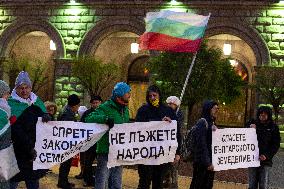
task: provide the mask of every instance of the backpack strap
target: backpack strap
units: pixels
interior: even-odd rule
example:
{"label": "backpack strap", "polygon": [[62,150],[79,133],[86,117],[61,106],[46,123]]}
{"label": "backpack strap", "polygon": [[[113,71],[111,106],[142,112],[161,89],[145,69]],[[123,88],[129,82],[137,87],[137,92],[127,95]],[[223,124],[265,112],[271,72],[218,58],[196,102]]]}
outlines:
{"label": "backpack strap", "polygon": [[204,121],[202,122],[205,123],[206,127],[207,130],[208,128],[208,123],[206,119],[204,118],[200,118],[200,121]]}

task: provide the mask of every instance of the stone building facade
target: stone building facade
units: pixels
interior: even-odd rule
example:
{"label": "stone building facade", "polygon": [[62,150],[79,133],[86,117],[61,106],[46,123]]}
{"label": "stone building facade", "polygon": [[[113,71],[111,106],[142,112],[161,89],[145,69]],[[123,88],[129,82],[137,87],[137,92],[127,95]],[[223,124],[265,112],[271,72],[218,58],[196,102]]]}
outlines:
{"label": "stone building facade", "polygon": [[[236,1],[232,0],[221,1],[213,0],[192,1],[188,0],[181,1],[143,0],[75,0],[0,0],[0,57],[3,62],[11,56],[11,52],[16,50],[15,44],[22,37],[31,32],[38,31],[45,33],[56,45],[56,51],[49,53],[49,60],[53,61],[54,76],[52,84],[54,91],[49,99],[55,100],[59,106],[65,105],[67,96],[75,91],[84,98],[84,90],[75,78],[70,77],[70,63],[74,58],[87,55],[95,55],[105,59],[113,57],[123,68],[120,80],[130,81],[128,77],[135,62],[141,62],[141,58],[149,59],[149,52],[130,53],[130,44],[137,41],[138,37],[145,31],[144,18],[147,12],[158,11],[164,9],[180,10],[205,15],[211,14],[205,38],[221,48],[223,43],[229,41],[233,44],[231,57],[242,63],[246,68],[249,82],[253,81],[255,66],[266,65],[277,67],[284,67],[284,2],[272,0],[240,0]],[[247,95],[246,109],[248,116],[252,116],[256,101],[254,94],[250,91]],[[137,80],[132,82],[135,87],[140,81],[137,91],[145,90],[145,81]],[[33,45],[37,48],[38,42],[25,45]],[[105,96],[109,95],[109,91]]]}

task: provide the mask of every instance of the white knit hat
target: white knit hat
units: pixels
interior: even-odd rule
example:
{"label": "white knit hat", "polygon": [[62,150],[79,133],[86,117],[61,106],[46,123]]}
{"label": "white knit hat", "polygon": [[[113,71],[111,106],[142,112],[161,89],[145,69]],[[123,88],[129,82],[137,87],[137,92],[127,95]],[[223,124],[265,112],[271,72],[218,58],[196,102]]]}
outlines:
{"label": "white knit hat", "polygon": [[87,107],[85,106],[79,106],[78,113],[81,118],[82,116],[87,109]]}
{"label": "white knit hat", "polygon": [[9,85],[4,81],[2,80],[0,80],[0,98],[2,98],[4,94],[11,92],[10,91]]}
{"label": "white knit hat", "polygon": [[20,85],[25,84],[29,86],[30,87],[32,87],[31,81],[27,72],[23,71],[21,71],[18,75],[15,82],[15,88],[19,87]]}
{"label": "white knit hat", "polygon": [[179,98],[175,96],[170,96],[166,99],[166,103],[170,104],[168,103],[170,103],[174,104],[178,106],[180,106],[181,102]]}

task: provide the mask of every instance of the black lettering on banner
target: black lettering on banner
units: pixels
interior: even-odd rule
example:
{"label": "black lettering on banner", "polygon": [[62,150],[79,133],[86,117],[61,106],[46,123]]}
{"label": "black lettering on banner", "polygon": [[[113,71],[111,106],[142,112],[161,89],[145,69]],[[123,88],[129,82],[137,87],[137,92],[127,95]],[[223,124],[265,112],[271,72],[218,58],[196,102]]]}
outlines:
{"label": "black lettering on banner", "polygon": [[117,160],[122,159],[120,160],[124,160],[124,148],[121,153],[120,149],[119,151],[118,149],[117,156]]}
{"label": "black lettering on banner", "polygon": [[170,130],[164,130],[164,131],[166,135],[166,140],[169,140],[169,136]]}
{"label": "black lettering on banner", "polygon": [[124,144],[125,143],[124,138],[125,140],[125,133],[119,133],[119,144]]}
{"label": "black lettering on banner", "polygon": [[88,137],[86,138],[90,139],[90,137],[93,133],[93,130],[80,129],[76,129],[61,127],[57,128],[59,127],[54,126],[53,129],[53,136],[60,137],[64,137],[68,138],[66,137],[79,138],[83,138]]}
{"label": "black lettering on banner", "polygon": [[213,153],[216,154],[225,154],[230,152],[231,153],[242,152],[255,151],[255,147],[256,148],[254,144],[233,144],[231,145],[217,146],[213,146]]}
{"label": "black lettering on banner", "polygon": [[[58,129],[55,125],[55,127],[53,127],[53,136],[58,136]],[[57,132],[56,133],[56,131],[57,131]]]}
{"label": "black lettering on banner", "polygon": [[256,149],[255,144],[251,144],[251,150],[254,151],[255,151],[255,147]]}
{"label": "black lettering on banner", "polygon": [[243,133],[241,134],[226,134],[222,135],[221,141],[224,142],[241,142],[241,141],[245,142],[246,140],[245,134]]}
{"label": "black lettering on banner", "polygon": [[58,137],[64,137],[65,135],[65,128],[63,127],[59,127],[59,132]]}
{"label": "black lettering on banner", "polygon": [[148,141],[156,141],[156,139],[154,135],[155,135],[156,131],[155,129],[154,131],[152,130],[150,131],[146,131],[148,135],[147,139],[145,140]]}
{"label": "black lettering on banner", "polygon": [[112,134],[110,135],[110,139],[112,146],[114,143],[113,142],[115,141],[115,144],[118,144],[118,133],[114,133],[116,134]]}
{"label": "black lettering on banner", "polygon": [[124,159],[132,159],[132,155],[130,149],[127,149],[126,152],[126,157],[125,155]]}
{"label": "black lettering on banner", "polygon": [[163,156],[165,155],[165,151],[162,145],[158,147],[149,147],[151,148],[144,147],[140,148],[142,149],[137,148],[123,149],[121,150],[120,148],[117,152],[116,159],[119,160],[132,160],[140,157],[145,159],[148,158],[148,159],[153,158],[157,159],[158,157]]}
{"label": "black lettering on banner", "polygon": [[70,149],[76,146],[78,142],[76,141],[70,141]]}
{"label": "black lettering on banner", "polygon": [[139,148],[133,148],[133,159],[135,159],[135,158],[139,153]]}
{"label": "black lettering on banner", "polygon": [[72,128],[66,128],[66,137],[69,137],[67,136],[72,134]]}
{"label": "black lettering on banner", "polygon": [[150,149],[150,153],[149,158],[154,157],[155,157],[155,160],[157,158],[157,154],[156,147],[152,147],[151,145]]}
{"label": "black lettering on banner", "polygon": [[176,138],[176,129],[171,129],[171,140],[175,140]]}
{"label": "black lettering on banner", "polygon": [[80,137],[79,134],[79,129],[73,129],[73,138],[79,138]]}
{"label": "black lettering on banner", "polygon": [[138,135],[138,141],[140,142],[144,142],[146,137],[144,136],[146,135],[141,134],[141,131],[137,131]]}
{"label": "black lettering on banner", "polygon": [[60,142],[62,141],[55,140],[54,145],[54,150],[60,150]]}
{"label": "black lettering on banner", "polygon": [[87,130],[87,141],[90,141],[91,139],[91,135],[95,134],[93,132],[93,130]]}
{"label": "black lettering on banner", "polygon": [[169,151],[168,156],[170,154],[171,150],[171,146],[169,146]]}
{"label": "black lettering on banner", "polygon": [[80,130],[82,134],[82,138],[86,137],[85,136],[86,129],[80,129]]}
{"label": "black lettering on banner", "polygon": [[53,149],[53,140],[50,140],[47,148],[49,149]]}
{"label": "black lettering on banner", "polygon": [[60,163],[63,162],[63,156],[61,154],[47,153],[42,153],[39,155],[39,159],[41,163],[51,163],[56,162]]}
{"label": "black lettering on banner", "polygon": [[224,156],[218,157],[217,165],[229,164],[231,165],[241,163],[250,162],[254,161],[254,157],[253,154],[251,158],[251,155],[247,154],[246,155],[242,155],[230,156]]}
{"label": "black lettering on banner", "polygon": [[61,149],[64,150],[65,150],[69,149],[69,145],[68,141],[62,141],[61,145]]}
{"label": "black lettering on banner", "polygon": [[125,140],[125,133],[114,133],[116,134],[111,134],[110,137],[111,142],[112,146],[115,141],[115,144],[124,144],[125,143],[124,138]]}
{"label": "black lettering on banner", "polygon": [[43,139],[44,145],[43,143],[42,149],[47,149],[47,139]]}
{"label": "black lettering on banner", "polygon": [[157,157],[161,157],[159,156],[162,155],[164,156],[164,151],[163,146],[160,146],[159,152],[157,156]]}
{"label": "black lettering on banner", "polygon": [[[130,132],[130,138],[129,143],[135,142],[136,140],[136,132]],[[132,136],[133,136],[133,137],[132,138]],[[133,140],[132,141],[132,139],[133,139]]]}
{"label": "black lettering on banner", "polygon": [[[141,148],[140,152],[142,158],[147,158],[149,153],[147,148],[146,147],[142,147],[142,150]],[[146,153],[143,154],[143,149]]]}
{"label": "black lettering on banner", "polygon": [[164,141],[163,136],[163,130],[157,130],[157,141]]}

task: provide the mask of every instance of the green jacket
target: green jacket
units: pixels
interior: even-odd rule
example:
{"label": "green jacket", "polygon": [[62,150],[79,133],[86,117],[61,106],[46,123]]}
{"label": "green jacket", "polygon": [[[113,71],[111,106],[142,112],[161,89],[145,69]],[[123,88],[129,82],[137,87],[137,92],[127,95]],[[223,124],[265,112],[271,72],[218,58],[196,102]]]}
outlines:
{"label": "green jacket", "polygon": [[8,118],[7,113],[3,110],[0,108],[0,133],[1,131],[8,122],[9,121]]}
{"label": "green jacket", "polygon": [[9,123],[8,117],[6,112],[0,108],[0,150],[1,150],[8,147],[11,143],[11,129]]}
{"label": "green jacket", "polygon": [[[28,109],[29,105],[26,103],[24,103],[14,99],[11,96],[8,100],[8,103],[11,108],[11,116],[16,116],[17,119],[27,107]],[[41,108],[43,112],[47,112],[44,104],[42,100],[38,97],[37,96],[36,102],[33,104]]]}
{"label": "green jacket", "polygon": [[[86,123],[94,123],[105,124],[107,118],[112,118],[114,119],[114,123],[117,124],[128,123],[129,121],[129,111],[127,107],[123,107],[119,105],[112,100],[108,100],[102,104],[93,112],[88,115],[85,119]],[[97,143],[97,153],[108,153],[109,151],[109,132],[107,132]]]}

